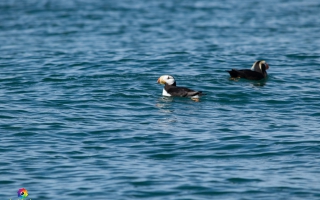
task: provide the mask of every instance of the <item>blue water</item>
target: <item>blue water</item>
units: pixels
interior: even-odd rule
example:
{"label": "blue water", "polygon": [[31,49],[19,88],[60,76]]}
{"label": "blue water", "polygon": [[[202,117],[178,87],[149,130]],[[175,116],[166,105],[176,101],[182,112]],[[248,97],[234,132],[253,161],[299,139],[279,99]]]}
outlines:
{"label": "blue water", "polygon": [[[255,199],[320,199],[320,95],[319,90],[320,68],[320,2],[312,0],[270,0],[266,1],[210,0],[163,1],[159,0],[91,0],[2,0],[0,6],[0,200],[16,199],[18,188],[26,188],[29,194],[28,199],[86,200],[91,199]],[[203,91],[207,94],[198,103],[186,98],[165,98],[161,96],[163,86],[156,84],[157,79],[164,74],[174,75],[178,85]],[[226,70],[248,68],[258,59],[266,60],[270,66],[268,79],[263,81],[231,80]]]}

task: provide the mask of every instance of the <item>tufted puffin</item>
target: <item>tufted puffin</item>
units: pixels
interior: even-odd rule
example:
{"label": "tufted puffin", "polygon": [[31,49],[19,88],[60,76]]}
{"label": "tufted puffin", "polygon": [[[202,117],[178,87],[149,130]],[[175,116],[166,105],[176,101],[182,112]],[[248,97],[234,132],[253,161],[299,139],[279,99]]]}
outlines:
{"label": "tufted puffin", "polygon": [[199,99],[200,96],[205,95],[201,92],[203,91],[195,91],[185,87],[178,87],[176,86],[176,82],[173,76],[169,75],[164,75],[160,77],[159,77],[157,81],[157,83],[165,85],[163,89],[162,95],[165,96],[170,96],[175,97],[173,96],[180,97],[190,97],[193,99]]}
{"label": "tufted puffin", "polygon": [[263,61],[256,61],[253,65],[251,69],[243,69],[241,70],[233,69],[230,71],[228,71],[231,77],[234,78],[245,78],[251,80],[259,80],[263,79],[267,77],[267,72],[265,71],[269,69],[269,65],[265,62],[267,61],[261,60]]}

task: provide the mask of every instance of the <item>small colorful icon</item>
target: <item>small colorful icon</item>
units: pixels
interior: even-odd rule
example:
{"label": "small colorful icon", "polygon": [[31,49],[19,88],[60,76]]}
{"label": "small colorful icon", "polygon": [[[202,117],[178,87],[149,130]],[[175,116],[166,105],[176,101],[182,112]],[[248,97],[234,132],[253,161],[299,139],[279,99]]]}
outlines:
{"label": "small colorful icon", "polygon": [[24,188],[20,188],[22,189],[19,189],[17,193],[18,193],[18,197],[22,199],[26,198],[28,195],[28,191]]}

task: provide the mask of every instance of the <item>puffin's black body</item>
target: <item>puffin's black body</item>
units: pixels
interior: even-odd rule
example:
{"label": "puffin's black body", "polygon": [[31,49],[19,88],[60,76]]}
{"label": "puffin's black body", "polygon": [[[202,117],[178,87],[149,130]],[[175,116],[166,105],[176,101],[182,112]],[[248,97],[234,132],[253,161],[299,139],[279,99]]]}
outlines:
{"label": "puffin's black body", "polygon": [[243,78],[251,80],[260,80],[266,77],[267,76],[267,72],[265,70],[265,74],[264,74],[254,71],[248,69],[236,70],[238,69],[233,69],[230,71],[228,71],[231,77],[234,78]]}
{"label": "puffin's black body", "polygon": [[266,71],[269,67],[267,63],[264,61],[256,61],[253,65],[251,70],[249,69],[240,69],[242,70],[233,69],[230,71],[228,71],[231,77],[234,78],[243,78],[251,80],[259,80],[263,79],[267,77],[267,73]]}
{"label": "puffin's black body", "polygon": [[199,96],[203,95],[202,92],[203,91],[195,91],[188,88],[182,87],[177,87],[175,83],[173,84],[175,85],[170,85],[166,83],[164,88],[167,92],[168,93],[172,96],[185,97],[191,97],[199,95]]}

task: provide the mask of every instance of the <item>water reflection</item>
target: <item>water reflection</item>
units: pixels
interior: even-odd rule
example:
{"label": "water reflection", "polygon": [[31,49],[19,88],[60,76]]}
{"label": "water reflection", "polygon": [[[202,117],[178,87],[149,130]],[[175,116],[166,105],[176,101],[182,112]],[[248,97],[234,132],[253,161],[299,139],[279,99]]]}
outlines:
{"label": "water reflection", "polygon": [[157,104],[156,102],[156,107],[160,109],[158,110],[162,113],[165,113],[165,117],[163,121],[166,124],[170,123],[174,123],[178,121],[176,117],[173,114],[174,111],[172,107],[172,103],[174,98],[172,97],[166,97],[164,96],[159,98]]}
{"label": "water reflection", "polygon": [[266,80],[262,80],[262,81],[251,82],[251,84],[252,86],[261,87],[266,85]]}
{"label": "water reflection", "polygon": [[172,105],[171,102],[173,102],[173,97],[166,97],[164,96],[159,98],[157,104],[156,102],[156,107],[159,108],[160,112],[167,113],[172,113],[173,111],[174,110],[170,109]]}

